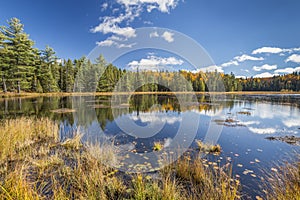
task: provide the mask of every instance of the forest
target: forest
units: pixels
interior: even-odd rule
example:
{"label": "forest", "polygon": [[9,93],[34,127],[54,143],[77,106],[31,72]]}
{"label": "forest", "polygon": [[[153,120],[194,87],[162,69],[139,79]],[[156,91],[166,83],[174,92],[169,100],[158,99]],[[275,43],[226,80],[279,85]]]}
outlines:
{"label": "forest", "polygon": [[[39,93],[60,92],[111,92],[116,89],[119,91],[133,91],[131,90],[146,92],[171,91],[194,91],[198,92],[213,91],[225,91],[229,92],[236,91],[300,91],[300,72],[267,78],[255,78],[251,77],[246,79],[236,78],[234,74],[227,74],[216,72],[202,72],[194,73],[187,71],[162,71],[158,72],[152,71],[132,71],[119,68],[109,63],[106,63],[105,59],[101,54],[95,61],[91,61],[84,57],[74,60],[68,59],[62,61],[56,57],[56,52],[49,46],[42,50],[35,48],[34,43],[24,31],[24,26],[19,19],[13,18],[8,21],[7,26],[0,26],[0,74],[1,78],[0,85],[0,91],[5,93],[10,92],[35,92]],[[122,82],[118,83],[122,78]]]}

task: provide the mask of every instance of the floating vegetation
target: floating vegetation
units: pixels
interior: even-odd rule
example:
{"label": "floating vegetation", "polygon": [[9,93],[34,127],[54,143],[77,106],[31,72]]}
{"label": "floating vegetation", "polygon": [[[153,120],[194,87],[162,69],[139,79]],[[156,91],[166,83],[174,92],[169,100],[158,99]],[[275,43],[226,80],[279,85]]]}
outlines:
{"label": "floating vegetation", "polygon": [[247,111],[239,111],[241,112],[237,112],[237,114],[250,116],[251,114],[251,112]]}
{"label": "floating vegetation", "polygon": [[254,174],[250,174],[250,176],[252,176],[254,178],[258,177]]}
{"label": "floating vegetation", "polygon": [[255,172],[252,170],[244,169],[246,170],[242,173],[245,175],[248,175],[249,173],[252,174]]}
{"label": "floating vegetation", "polygon": [[67,108],[60,108],[62,109],[51,110],[51,112],[56,113],[62,114],[65,113],[72,113],[76,112],[76,110]]}
{"label": "floating vegetation", "polygon": [[279,141],[287,143],[293,145],[300,145],[300,137],[292,136],[286,136],[282,137],[266,137],[266,139],[273,141]]}
{"label": "floating vegetation", "polygon": [[245,127],[245,125],[240,123],[239,122],[239,121],[234,119],[230,117],[228,118],[224,119],[226,120],[221,119],[217,119],[213,121],[219,125],[221,125],[229,127],[239,127],[237,126]]}
{"label": "floating vegetation", "polygon": [[160,142],[154,142],[153,149],[153,151],[161,151],[163,148],[164,147],[162,143]]}
{"label": "floating vegetation", "polygon": [[275,168],[271,168],[271,171],[276,172],[277,172],[279,171]]}
{"label": "floating vegetation", "polygon": [[234,118],[227,118],[225,121],[225,122],[230,123],[237,123],[239,121],[232,119]]}
{"label": "floating vegetation", "polygon": [[259,196],[254,197],[257,199],[255,200],[262,200],[264,199]]}
{"label": "floating vegetation", "polygon": [[218,145],[205,144],[201,141],[200,140],[196,140],[196,144],[197,144],[199,150],[205,152],[209,153],[213,153],[217,154],[221,153],[221,149],[222,150],[220,145],[216,144]]}

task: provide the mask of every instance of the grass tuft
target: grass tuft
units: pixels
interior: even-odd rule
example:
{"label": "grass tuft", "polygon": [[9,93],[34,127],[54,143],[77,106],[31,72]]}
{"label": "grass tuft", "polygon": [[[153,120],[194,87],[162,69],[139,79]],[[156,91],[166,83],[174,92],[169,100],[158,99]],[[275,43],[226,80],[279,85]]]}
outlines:
{"label": "grass tuft", "polygon": [[222,149],[220,145],[217,144],[217,145],[204,144],[202,141],[198,140],[196,140],[196,145],[197,143],[198,150],[209,153],[214,153],[218,154],[221,153]]}
{"label": "grass tuft", "polygon": [[298,154],[298,162],[292,163],[286,163],[286,164],[282,166],[278,166],[277,168],[272,168],[271,172],[267,172],[268,176],[266,179],[262,179],[264,183],[262,187],[267,189],[262,189],[265,193],[267,199],[289,200],[292,199],[300,199],[300,157]]}

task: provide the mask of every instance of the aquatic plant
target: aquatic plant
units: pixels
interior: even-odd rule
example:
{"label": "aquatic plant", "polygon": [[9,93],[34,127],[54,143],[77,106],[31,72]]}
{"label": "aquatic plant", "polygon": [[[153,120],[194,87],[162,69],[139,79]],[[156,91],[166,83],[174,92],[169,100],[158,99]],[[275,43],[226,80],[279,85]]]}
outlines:
{"label": "aquatic plant", "polygon": [[221,146],[217,144],[218,145],[205,144],[201,141],[200,140],[196,140],[196,145],[197,143],[198,150],[205,152],[212,153],[220,153],[222,149]]}
{"label": "aquatic plant", "polygon": [[163,148],[163,144],[159,142],[154,142],[153,149],[155,151],[161,151]]}

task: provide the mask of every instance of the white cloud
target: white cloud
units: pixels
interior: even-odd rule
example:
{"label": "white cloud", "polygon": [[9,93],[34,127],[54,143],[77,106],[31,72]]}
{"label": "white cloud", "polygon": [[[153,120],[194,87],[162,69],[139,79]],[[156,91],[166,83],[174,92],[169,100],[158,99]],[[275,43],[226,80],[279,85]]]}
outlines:
{"label": "white cloud", "polygon": [[104,34],[112,33],[117,35],[126,37],[127,38],[136,37],[136,33],[134,28],[130,27],[121,27],[118,25],[124,21],[124,20],[129,19],[129,16],[125,15],[125,16],[122,15],[116,18],[112,17],[104,17],[104,18],[103,22],[91,30],[94,33],[100,32]]}
{"label": "white cloud", "polygon": [[234,61],[231,61],[221,64],[222,67],[226,67],[234,65],[237,66],[240,64],[238,62],[233,60]]}
{"label": "white cloud", "polygon": [[264,53],[277,54],[285,52],[291,52],[294,50],[290,49],[284,49],[276,47],[263,47],[258,49],[257,49],[252,52],[252,54],[260,54]]}
{"label": "white cloud", "polygon": [[123,38],[113,35],[112,36],[107,39],[109,39],[117,41],[125,41],[128,39],[124,38]]}
{"label": "white cloud", "polygon": [[147,58],[144,58],[138,61],[135,60],[129,63],[128,63],[127,67],[128,66],[132,69],[136,69],[138,66],[140,70],[156,70],[161,69],[165,67],[172,66],[176,66],[181,65],[185,62],[183,60],[175,58],[176,57],[169,57],[165,58],[152,55],[147,56]]}
{"label": "white cloud", "polygon": [[108,3],[106,2],[104,3],[103,3],[101,7],[103,8],[100,10],[105,11],[108,7]]}
{"label": "white cloud", "polygon": [[113,14],[117,13],[120,9],[118,8],[114,8],[112,11]]}
{"label": "white cloud", "polygon": [[143,23],[147,25],[153,25],[153,22],[149,21],[144,21]]}
{"label": "white cloud", "polygon": [[244,54],[245,55],[239,56],[235,56],[237,57],[233,58],[239,62],[243,62],[248,60],[255,61],[261,61],[265,59],[262,57],[255,57]]}
{"label": "white cloud", "polygon": [[269,70],[273,70],[277,69],[277,65],[272,65],[264,64],[266,65],[258,66],[254,66],[253,69],[255,71]]}
{"label": "white cloud", "polygon": [[162,38],[163,38],[168,42],[170,43],[174,41],[174,37],[173,39],[174,34],[175,33],[173,33],[166,31],[162,34]]}
{"label": "white cloud", "polygon": [[150,34],[150,38],[159,37],[159,35],[156,31],[151,33]]}
{"label": "white cloud", "polygon": [[282,121],[284,125],[290,128],[292,127],[296,127],[299,126],[300,118],[299,116],[297,119],[286,119]]}
{"label": "white cloud", "polygon": [[119,44],[118,43],[117,48],[132,48],[135,44],[136,46],[136,43],[133,43],[129,44]]}
{"label": "white cloud", "polygon": [[266,72],[264,73],[258,74],[253,77],[256,78],[264,78],[273,77],[275,75],[279,75],[277,74],[272,74],[268,72]]}
{"label": "white cloud", "polygon": [[300,48],[293,48],[293,51],[300,51]]}
{"label": "white cloud", "polygon": [[150,113],[140,113],[139,116],[134,115],[130,115],[130,119],[131,119],[134,121],[140,121],[143,123],[159,124],[164,123],[170,124],[174,124],[177,122],[178,122],[182,121],[182,117],[176,116],[170,116],[160,112],[152,112]]}
{"label": "white cloud", "polygon": [[115,41],[109,39],[99,42],[95,43],[99,46],[109,46],[107,47],[112,46],[115,44]]}
{"label": "white cloud", "polygon": [[212,66],[208,66],[208,67],[201,68],[195,71],[191,71],[194,73],[196,73],[200,71],[205,72],[213,72],[217,71],[218,72],[222,72],[220,73],[224,72],[223,68],[221,66],[213,65]]}
{"label": "white cloud", "polygon": [[130,44],[120,43],[126,41],[126,38],[124,38],[118,37],[113,35],[113,36],[110,37],[103,41],[97,42],[95,43],[99,46],[104,46],[109,47],[114,46],[118,48],[131,48],[136,44],[134,43]]}
{"label": "white cloud", "polygon": [[258,121],[251,121],[243,122],[241,121],[240,123],[246,126],[253,125],[258,125],[261,123]]}
{"label": "white cloud", "polygon": [[118,3],[123,5],[128,8],[128,7],[135,6],[142,6],[146,5],[148,13],[149,12],[150,12],[154,9],[156,9],[162,12],[167,13],[171,10],[169,9],[174,9],[177,5],[178,4],[178,0],[117,0]]}
{"label": "white cloud", "polygon": [[149,12],[153,12],[151,11],[157,7],[153,5],[152,5],[148,5],[147,7],[147,11]]}
{"label": "white cloud", "polygon": [[172,33],[168,31],[166,31],[160,36],[158,32],[156,30],[155,32],[151,32],[150,34],[150,38],[156,38],[160,37],[164,39],[165,40],[170,43],[174,41],[174,33]]}
{"label": "white cloud", "polygon": [[[129,23],[133,21],[140,16],[140,15],[146,8],[150,13],[154,8],[164,13],[169,13],[169,11],[177,6],[179,0],[117,0],[117,2],[124,10],[124,12],[120,11],[116,16],[105,16],[101,18],[102,22],[97,26],[91,29],[91,32],[96,33],[110,34],[110,33],[118,36],[122,36],[127,38],[131,38],[136,37],[136,32],[134,28],[129,26]],[[105,41],[107,42],[102,41],[97,44],[104,45],[111,45],[115,43],[111,41]],[[172,42],[173,38],[171,34],[164,35],[166,40]],[[107,2],[102,4],[102,9],[103,11],[108,8],[109,4]],[[125,23],[128,24],[125,26],[121,26]]]}
{"label": "white cloud", "polygon": [[292,74],[291,73],[295,72],[299,72],[300,71],[300,67],[295,67],[297,68],[287,68],[275,70],[275,73]]}
{"label": "white cloud", "polygon": [[254,133],[259,134],[272,134],[276,133],[276,129],[272,128],[257,128],[249,127],[249,130]]}
{"label": "white cloud", "polygon": [[290,56],[286,59],[285,63],[286,62],[291,62],[300,63],[300,55],[296,54],[294,54]]}

